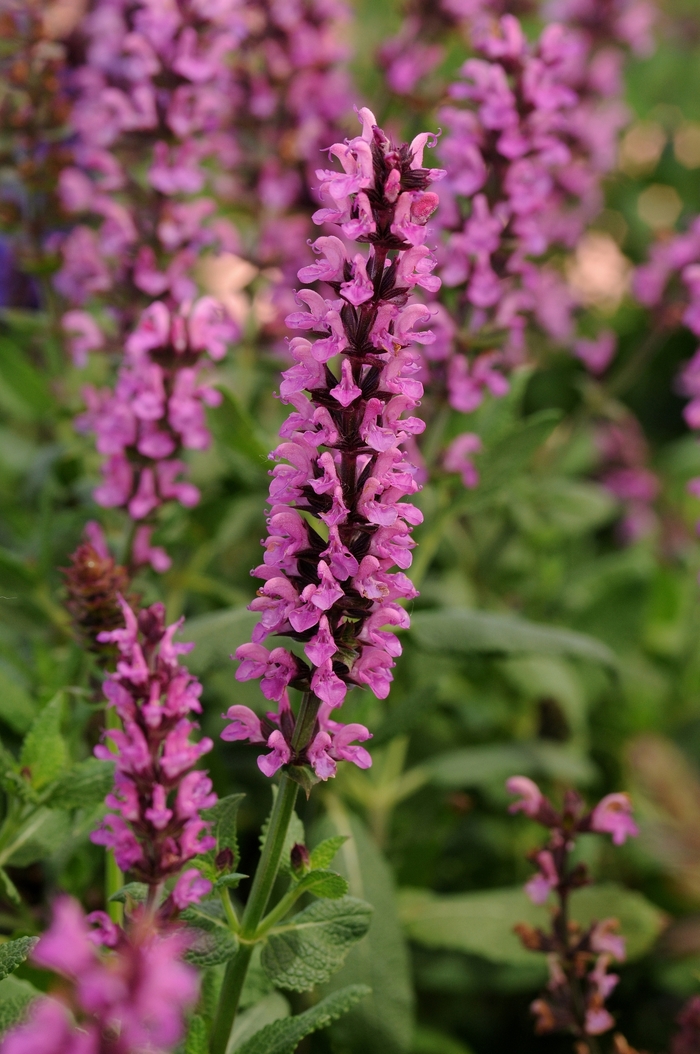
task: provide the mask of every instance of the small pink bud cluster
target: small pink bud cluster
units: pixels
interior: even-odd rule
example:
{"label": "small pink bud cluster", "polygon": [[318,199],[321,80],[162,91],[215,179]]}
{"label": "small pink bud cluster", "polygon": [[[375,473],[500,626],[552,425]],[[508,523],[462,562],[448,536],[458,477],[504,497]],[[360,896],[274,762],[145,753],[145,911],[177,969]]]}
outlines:
{"label": "small pink bud cluster", "polygon": [[52,925],[41,937],[30,958],[35,966],[54,971],[63,979],[56,997],[43,996],[32,1003],[27,1021],[6,1034],[0,1047],[2,1054],[132,1054],[136,1051],[169,1052],[175,1048],[184,1033],[184,1016],[197,1000],[198,984],[195,970],[180,960],[188,945],[183,931],[160,931],[142,914],[134,919],[126,931],[112,922],[104,912],[94,912],[86,917],[79,903],[65,895],[54,902]]}
{"label": "small pink bud cluster", "polygon": [[572,1033],[581,1038],[602,1034],[614,1026],[614,1019],[604,1004],[620,978],[607,972],[612,959],[622,961],[625,957],[624,940],[614,932],[618,925],[615,919],[601,920],[584,929],[571,921],[567,909],[569,896],[576,890],[590,883],[585,864],[570,865],[570,855],[580,834],[594,832],[610,834],[614,845],[622,845],[628,837],[638,835],[638,829],[632,818],[631,802],[625,793],[608,794],[591,810],[587,810],[581,797],[574,791],[566,791],[562,810],[558,812],[535,783],[527,777],[515,776],[506,781],[507,790],[519,798],[510,807],[510,812],[521,812],[548,828],[550,836],[545,848],[532,852],[531,857],[538,870],[524,888],[534,904],[544,904],[554,891],[559,901],[559,910],[554,914],[551,933],[522,924],[515,928],[526,949],[547,953],[550,977],[545,993],[532,1004],[531,1009],[536,1018],[536,1031],[541,1034],[556,1031]]}
{"label": "small pink bud cluster", "polygon": [[187,466],[177,455],[184,449],[205,450],[211,441],[205,418],[205,406],[218,406],[222,395],[203,381],[198,372],[204,354],[217,361],[225,355],[227,341],[234,339],[236,327],[215,298],[203,297],[191,304],[183,304],[178,311],[169,309],[163,301],[157,301],[144,311],[137,325],[125,343],[125,353],[113,391],[86,386],[84,393],[88,410],[75,421],[78,431],[94,431],[98,452],[107,457],[102,467],[103,480],[93,496],[101,506],[125,508],[134,521],[142,521],[135,534],[133,560],[136,565],[150,563],[157,572],[168,570],[171,561],[164,549],[151,545],[153,515],[163,502],[175,499],[188,508],[197,504],[200,495],[195,485],[179,479]]}
{"label": "small pink bud cluster", "polygon": [[[165,628],[163,604],[157,603],[135,614],[121,599],[126,628],[100,633],[98,641],[116,643],[121,654],[116,671],[105,681],[105,694],[122,721],[123,728],[104,733],[116,750],[114,754],[106,744],[95,747],[96,757],[116,763],[114,791],[106,798],[110,811],[92,837],[92,841],[113,849],[119,869],[132,872],[152,888],[181,871],[182,867],[198,854],[215,847],[200,810],[212,807],[217,799],[206,773],[195,769],[197,762],[214,746],[210,738],[194,743],[189,738],[196,725],[189,719],[191,712],[201,713],[201,685],[179,662],[178,656],[191,651],[192,644],[175,643],[173,639],[183,620]],[[181,909],[208,893],[212,885],[191,868],[181,876],[172,894],[176,908]]]}
{"label": "small pink bud cluster", "polygon": [[[585,36],[558,24],[547,25],[536,44],[529,44],[517,19],[507,14],[498,23],[478,19],[471,38],[479,57],[468,59],[448,93],[454,101],[439,114],[449,130],[440,152],[450,172],[441,224],[449,231],[442,256],[441,274],[445,285],[463,289],[463,315],[467,334],[491,334],[503,351],[479,356],[470,364],[462,353],[450,356],[451,347],[447,339],[428,355],[447,359],[447,387],[451,405],[466,413],[476,407],[487,389],[498,395],[508,388],[504,380],[493,377],[493,368],[519,361],[524,353],[527,324],[534,322],[556,343],[575,344],[572,313],[576,303],[559,272],[545,260],[552,247],[571,248],[602,204],[601,178],[614,162],[616,134],[626,115],[619,105],[612,108],[604,121],[597,109],[591,110],[580,93],[592,58]],[[582,358],[590,350],[587,346],[578,350]]]}
{"label": "small pink bud cluster", "polygon": [[[307,288],[297,294],[300,308],[286,319],[291,327],[320,334],[316,341],[296,336],[288,345],[295,364],[284,373],[279,396],[294,409],[281,430],[282,442],[274,452],[265,561],[253,573],[265,582],[250,607],[262,616],[250,643],[237,649],[239,680],[261,677],[263,695],[280,703],[279,712],[266,718],[279,726],[273,730],[245,707],[231,707],[225,738],[267,742],[274,752],[258,762],[268,775],[284,764],[311,764],[322,780],[334,774],[337,759],[346,758],[364,767],[371,762],[366,750],[348,744],[369,735],[362,726],[341,726],[330,718],[352,685],[368,686],[380,699],[387,696],[400,643],[389,627],[407,628],[409,617],[398,602],[418,595],[404,572],[411,564],[411,527],[423,521],[419,509],[402,499],[420,489],[415,470],[402,448],[425,427],[411,412],[418,404],[424,389],[415,376],[421,366],[413,342],[430,343],[433,334],[416,328],[430,319],[429,309],[409,300],[416,285],[431,283],[435,260],[425,244],[427,220],[438,205],[437,195],[428,187],[444,173],[422,168],[423,150],[433,137],[424,132],[409,145],[395,146],[378,126],[372,112],[362,109],[362,135],[329,148],[344,170],[319,170],[321,188],[332,204],[315,212],[316,223],[337,222],[346,239],[369,244],[369,254],[349,253],[340,238],[324,235],[313,244],[319,260],[298,272],[303,282],[323,281],[332,288],[332,299]],[[292,744],[294,722],[285,692],[289,686],[312,694],[321,703],[313,738],[299,749]],[[262,643],[271,634],[282,634],[302,643],[304,658],[280,646],[269,650]]]}

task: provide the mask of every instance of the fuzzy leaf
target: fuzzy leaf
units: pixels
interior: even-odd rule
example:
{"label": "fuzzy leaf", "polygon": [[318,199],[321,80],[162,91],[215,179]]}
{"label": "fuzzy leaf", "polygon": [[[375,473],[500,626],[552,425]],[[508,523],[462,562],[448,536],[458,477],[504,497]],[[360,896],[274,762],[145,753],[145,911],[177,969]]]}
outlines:
{"label": "fuzzy leaf", "polygon": [[351,897],[344,897],[338,900],[318,900],[283,924],[272,930],[264,947],[261,958],[263,968],[277,987],[299,991],[304,991],[329,979],[341,966],[350,947],[364,936],[369,928],[373,909],[364,901]]}
{"label": "fuzzy leaf", "polygon": [[340,836],[334,836],[323,841],[310,852],[310,863],[312,868],[317,869],[324,869],[328,867],[344,843],[348,840],[347,836],[338,835]]}
{"label": "fuzzy leaf", "polygon": [[213,888],[217,890],[223,888],[236,889],[242,880],[251,877],[245,874],[234,872],[220,877],[215,882]]}
{"label": "fuzzy leaf", "polygon": [[363,985],[353,985],[335,992],[308,1010],[294,1017],[281,1019],[268,1024],[237,1049],[237,1054],[293,1054],[301,1040],[312,1033],[326,1027],[370,993],[370,989]]}
{"label": "fuzzy leaf", "polygon": [[66,741],[61,734],[60,729],[63,707],[63,693],[59,691],[41,711],[33,722],[23,744],[20,759],[20,768],[29,770],[31,784],[35,789],[39,790],[58,778],[68,766],[68,753]]}
{"label": "fuzzy leaf", "polygon": [[212,833],[218,843],[214,855],[224,849],[230,849],[236,860],[238,856],[237,829],[237,813],[245,794],[233,794],[220,799],[211,809],[207,810],[205,818],[212,822]]}
{"label": "fuzzy leaf", "polygon": [[308,892],[319,898],[337,899],[346,895],[348,891],[348,881],[336,871],[325,870],[313,870],[302,877],[295,887],[298,892]]}
{"label": "fuzzy leaf", "polygon": [[237,1014],[230,1040],[229,1053],[237,1052],[248,1040],[261,1031],[264,1027],[273,1022],[290,1016],[291,1010],[289,1002],[281,992],[275,991],[265,976],[268,987],[254,1003],[249,1003],[248,1008]]}
{"label": "fuzzy leaf", "polygon": [[0,980],[2,980],[14,971],[21,963],[25,961],[36,944],[39,938],[34,937],[22,937],[0,945]]}
{"label": "fuzzy leaf", "polygon": [[208,1031],[207,1025],[205,1019],[200,1015],[196,1014],[191,1019],[187,1033],[184,1046],[184,1054],[208,1054],[209,1050]]}
{"label": "fuzzy leaf", "polygon": [[31,983],[9,976],[0,982],[0,1034],[22,1021],[26,1014],[28,1008],[35,998],[42,995]]}
{"label": "fuzzy leaf", "polygon": [[63,809],[91,808],[99,804],[112,789],[114,781],[114,764],[94,758],[90,758],[73,766],[60,778],[56,787],[49,800],[52,806]]}
{"label": "fuzzy leaf", "polygon": [[229,961],[236,953],[238,949],[238,942],[236,937],[228,930],[218,926],[210,931],[193,926],[187,933],[193,940],[185,955],[185,959],[194,965],[204,968],[212,967]]}

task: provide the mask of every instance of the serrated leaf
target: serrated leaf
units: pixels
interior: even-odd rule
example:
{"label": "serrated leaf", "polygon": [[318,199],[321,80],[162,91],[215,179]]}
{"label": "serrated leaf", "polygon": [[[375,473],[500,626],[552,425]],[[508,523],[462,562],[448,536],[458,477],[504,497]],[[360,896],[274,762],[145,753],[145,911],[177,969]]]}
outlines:
{"label": "serrated leaf", "polygon": [[324,869],[328,867],[344,843],[348,840],[347,836],[339,835],[326,839],[313,849],[310,854],[310,864],[313,869]]}
{"label": "serrated leaf", "polygon": [[346,879],[337,872],[330,870],[313,870],[302,877],[294,889],[298,892],[308,892],[319,898],[337,899],[346,895],[348,891],[348,884]]}
{"label": "serrated leaf", "polygon": [[[297,814],[293,811],[281,855],[279,871],[283,874],[291,873],[291,850],[295,844],[305,844],[305,832],[303,824]],[[259,839],[260,848],[263,849],[268,832],[271,812],[262,826]],[[272,786],[273,806],[278,790],[277,786]]]}
{"label": "serrated leaf", "polygon": [[58,778],[68,766],[68,751],[66,742],[61,734],[60,729],[63,707],[63,692],[59,692],[43,709],[33,722],[23,744],[19,763],[21,768],[29,771],[31,784],[35,789],[39,790]]}
{"label": "serrated leaf", "polygon": [[268,976],[278,988],[304,991],[329,979],[341,966],[350,947],[364,936],[369,928],[373,909],[364,901],[351,897],[344,897],[338,900],[318,900],[283,924],[272,930],[262,951],[261,962]]}
{"label": "serrated leaf", "polygon": [[[546,928],[550,917],[547,907],[533,905],[522,888],[516,887],[463,894],[438,895],[426,890],[405,890],[400,894],[401,915],[408,937],[428,947],[451,949],[478,955],[493,961],[517,965],[531,963],[533,953],[524,948],[513,931],[513,927],[520,922]],[[626,938],[628,959],[637,958],[649,950],[665,924],[665,914],[639,894],[612,883],[605,883],[575,891],[570,900],[571,917],[586,927],[592,920],[616,917],[620,922],[622,935]]]}
{"label": "serrated leaf", "polygon": [[368,900],[375,909],[367,936],[350,950],[344,966],[323,989],[324,994],[350,984],[363,983],[371,987],[371,995],[332,1028],[333,1042],[349,1054],[406,1054],[410,1048],[413,1034],[413,990],[408,949],[399,919],[394,880],[391,868],[359,817],[349,812],[335,799],[329,799],[329,813],[316,829],[320,835],[344,836],[345,840],[335,860],[334,867],[348,879],[351,894]]}
{"label": "serrated leaf", "polygon": [[0,982],[0,1033],[4,1032],[24,1019],[29,1006],[36,997],[43,995],[31,983],[9,976]]}
{"label": "serrated leaf", "polygon": [[213,967],[227,962],[234,957],[239,947],[237,938],[228,930],[218,926],[209,930],[193,927],[188,930],[188,936],[192,939],[185,957],[187,961],[201,968]]}
{"label": "serrated leaf", "polygon": [[201,1015],[195,1014],[190,1021],[185,1040],[184,1049],[185,1054],[208,1054],[209,1050],[209,1041],[207,1024],[205,1020]]}
{"label": "serrated leaf", "polygon": [[21,963],[25,961],[38,941],[37,937],[22,937],[0,945],[0,981],[11,974]]}
{"label": "serrated leaf", "polygon": [[412,616],[411,631],[420,647],[429,652],[451,652],[457,654],[485,654],[502,655],[527,653],[562,654],[590,660],[611,668],[617,667],[617,659],[606,645],[592,637],[564,628],[531,622],[517,617],[463,608],[419,612]]}
{"label": "serrated leaf", "polygon": [[365,985],[353,985],[333,993],[308,1010],[294,1017],[273,1021],[237,1049],[237,1054],[293,1054],[301,1040],[312,1033],[326,1027],[368,995],[371,990]]}
{"label": "serrated leaf", "polygon": [[63,809],[90,808],[99,804],[112,789],[114,781],[114,763],[102,761],[95,758],[90,758],[73,766],[61,776],[49,800],[52,806]]}
{"label": "serrated leaf", "polygon": [[137,903],[145,903],[148,893],[148,885],[140,882],[132,882],[126,884],[109,897],[109,901],[124,904],[126,904],[129,899]]}
{"label": "serrated leaf", "polygon": [[233,794],[220,799],[211,809],[207,810],[205,818],[212,822],[212,834],[217,843],[214,855],[224,849],[230,849],[236,859],[238,855],[237,830],[237,815],[240,804],[244,798],[245,794]]}

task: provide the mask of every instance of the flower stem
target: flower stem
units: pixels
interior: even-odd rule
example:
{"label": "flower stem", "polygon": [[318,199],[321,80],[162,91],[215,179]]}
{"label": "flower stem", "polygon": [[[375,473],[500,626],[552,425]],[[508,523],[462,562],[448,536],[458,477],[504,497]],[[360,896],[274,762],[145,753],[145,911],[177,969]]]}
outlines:
{"label": "flower stem", "polygon": [[[111,902],[110,897],[121,889],[124,884],[124,876],[116,862],[113,850],[107,848],[106,853],[105,878],[105,897],[107,911],[112,921],[118,924],[122,924],[123,914],[123,905],[117,902]],[[106,706],[105,725],[106,729],[121,729],[121,722],[114,706]]]}
{"label": "flower stem", "polygon": [[241,944],[235,957],[228,963],[223,982],[212,1035],[211,1054],[225,1054],[254,945],[255,934],[265,911],[279,868],[282,854],[299,787],[287,774],[283,772],[272,812],[266,839],[243,915],[240,931]]}

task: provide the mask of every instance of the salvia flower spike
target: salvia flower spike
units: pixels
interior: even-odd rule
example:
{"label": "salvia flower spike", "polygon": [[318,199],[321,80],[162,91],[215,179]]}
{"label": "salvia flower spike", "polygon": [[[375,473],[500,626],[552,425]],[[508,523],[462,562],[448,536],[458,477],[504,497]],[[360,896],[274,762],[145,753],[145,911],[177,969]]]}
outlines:
{"label": "salvia flower spike", "polygon": [[[298,272],[303,282],[324,281],[333,293],[329,298],[310,288],[298,292],[299,309],[286,318],[290,327],[318,337],[296,336],[288,344],[294,363],[283,375],[279,397],[292,408],[271,458],[277,462],[271,473],[268,527],[263,564],[252,572],[264,582],[250,608],[261,615],[250,643],[237,648],[238,680],[261,678],[262,693],[279,708],[262,719],[245,706],[231,706],[223,738],[267,744],[271,751],[257,760],[261,770],[270,776],[283,765],[311,765],[320,780],[333,776],[342,758],[365,768],[372,760],[360,743],[370,737],[364,725],[338,723],[332,716],[353,685],[368,687],[380,698],[386,698],[401,645],[392,629],[408,627],[409,617],[399,602],[418,595],[405,572],[411,564],[412,528],[423,520],[421,512],[405,498],[418,492],[417,471],[403,449],[425,426],[413,413],[423,394],[415,343],[431,343],[430,310],[411,296],[416,285],[427,281],[436,262],[426,243],[428,220],[439,204],[431,185],[445,174],[440,170],[423,168],[423,151],[436,137],[423,132],[409,144],[395,146],[366,107],[359,111],[362,135],[330,146],[329,155],[339,160],[343,171],[323,168],[316,173],[327,205],[314,214],[315,223],[337,223],[346,240],[360,243],[355,253],[334,235],[319,237],[312,246],[318,259]],[[311,693],[318,706],[316,722],[307,741],[298,743],[286,689],[290,687]],[[278,633],[301,642],[304,657],[262,642]]]}

